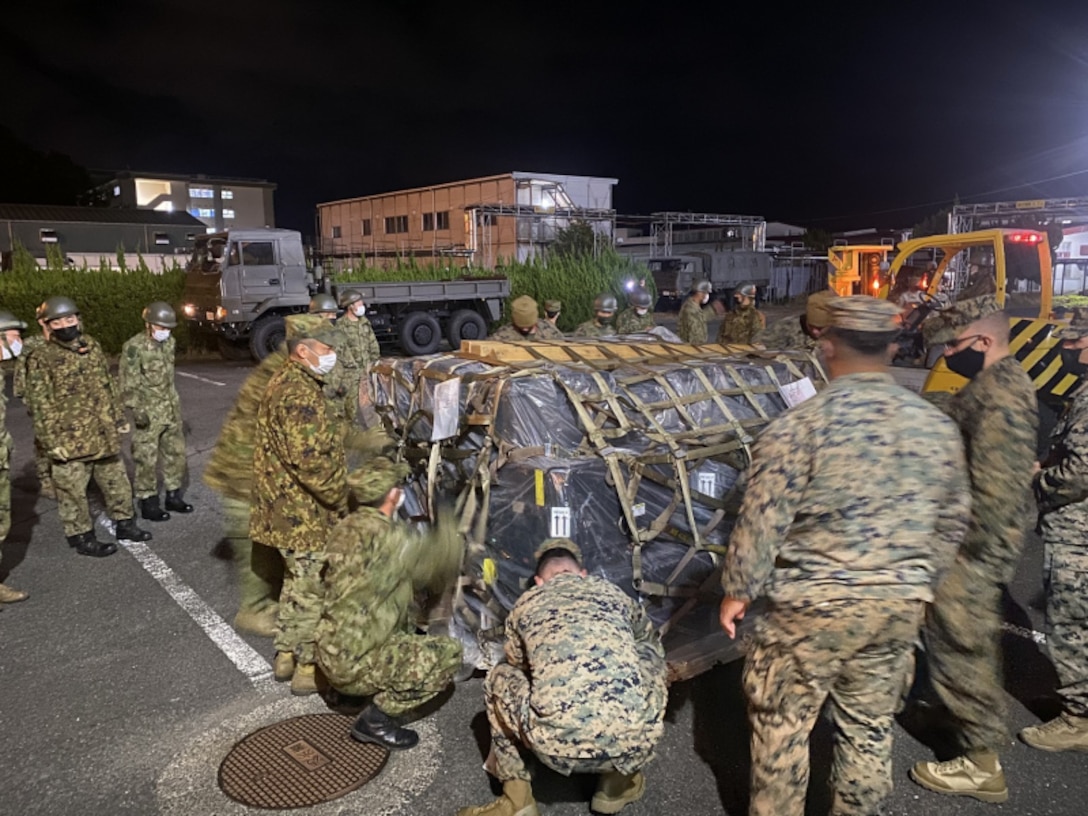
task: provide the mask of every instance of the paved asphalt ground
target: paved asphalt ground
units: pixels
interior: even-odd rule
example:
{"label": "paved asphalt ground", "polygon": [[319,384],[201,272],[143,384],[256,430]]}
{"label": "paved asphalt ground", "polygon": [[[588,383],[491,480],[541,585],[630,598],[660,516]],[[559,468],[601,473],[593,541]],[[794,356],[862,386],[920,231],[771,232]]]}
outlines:
{"label": "paved asphalt ground", "polygon": [[[0,815],[255,814],[225,798],[216,787],[217,766],[234,742],[256,728],[295,715],[326,710],[317,698],[296,699],[270,679],[271,640],[235,636],[228,625],[237,607],[237,586],[229,554],[222,552],[216,497],[199,480],[222,420],[250,366],[211,360],[179,364],[177,382],[185,418],[191,483],[187,493],[197,512],[151,526],[155,539],[102,560],[80,557],[66,546],[53,501],[39,497],[33,469],[30,423],[19,401],[9,402],[8,425],[15,439],[13,504],[16,523],[4,547],[1,574],[31,593],[30,600],[0,611]],[[741,814],[746,813],[748,748],[738,661],[672,687],[666,732],[657,759],[649,768],[646,798],[624,811],[631,814]],[[301,812],[371,816],[452,814],[458,806],[488,802],[494,793],[480,765],[488,742],[479,676],[459,685],[442,706],[417,723],[423,742],[414,750],[393,756],[378,780],[341,800]],[[1084,755],[1046,755],[1012,742],[1003,756],[1012,796],[1004,806],[940,797],[916,787],[905,775],[910,764],[933,754],[904,727],[896,728],[894,787],[887,814],[1088,814],[1088,761]],[[1043,629],[1040,608],[1041,544],[1032,538],[1007,601],[1005,647],[1010,726],[1015,730],[1036,721],[1047,709],[1038,701],[1054,684],[1053,672],[1032,636]],[[594,780],[540,772],[535,787],[544,814],[586,814]],[[830,760],[828,729],[822,723],[813,739],[809,814],[827,813],[825,786]]]}

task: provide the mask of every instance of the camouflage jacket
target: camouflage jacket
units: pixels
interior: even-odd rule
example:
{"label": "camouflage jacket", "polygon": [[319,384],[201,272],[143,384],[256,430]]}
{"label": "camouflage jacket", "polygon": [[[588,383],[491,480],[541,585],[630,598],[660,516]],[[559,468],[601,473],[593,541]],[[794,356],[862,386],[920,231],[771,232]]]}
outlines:
{"label": "camouflage jacket", "polygon": [[119,427],[123,421],[117,390],[109,371],[107,360],[99,344],[91,336],[83,335],[80,339],[66,344],[54,339],[35,350],[27,362],[26,397],[33,419],[36,437],[47,452],[63,447],[68,459],[95,459],[120,454]]}
{"label": "camouflage jacket", "polygon": [[537,334],[524,335],[515,327],[511,324],[505,324],[488,337],[489,340],[508,342],[520,342],[529,341],[537,339]]}
{"label": "camouflage jacket", "polygon": [[506,620],[505,654],[508,662],[528,673],[531,689],[527,729],[535,751],[562,758],[617,757],[653,745],[661,735],[667,693],[664,651],[659,636],[640,605],[611,583],[598,577],[563,574],[527,591],[518,599]]}
{"label": "camouflage jacket", "polygon": [[609,325],[603,327],[598,325],[595,319],[591,319],[584,322],[577,327],[572,334],[575,336],[590,337],[597,337],[608,336],[616,334],[616,330],[613,326]]}
{"label": "camouflage jacket", "polygon": [[250,522],[250,538],[255,542],[285,550],[314,551],[324,549],[328,533],[347,504],[345,456],[341,431],[330,418],[320,379],[298,361],[289,361],[271,378],[258,411],[255,444]]}
{"label": "camouflage jacket", "polygon": [[708,343],[708,320],[713,310],[709,307],[704,307],[697,303],[690,295],[684,300],[679,313],[677,327],[677,335],[686,343],[697,345]]}
{"label": "camouflage jacket", "polygon": [[119,368],[119,384],[123,406],[131,410],[137,427],[145,427],[149,424],[164,425],[180,423],[180,402],[174,383],[175,361],[175,341],[173,335],[160,344],[144,332],[131,338],[123,345]]}
{"label": "camouflage jacket", "polygon": [[365,376],[369,369],[380,357],[380,348],[370,322],[365,316],[354,321],[345,316],[337,320],[335,326],[344,339],[337,351],[339,359],[347,370],[357,369],[353,376],[357,380]]}
{"label": "camouflage jacket", "polygon": [[804,329],[802,322],[803,316],[792,316],[777,321],[758,332],[752,339],[752,343],[760,345],[769,350],[812,350],[816,348],[817,342]]}
{"label": "camouflage jacket", "polygon": [[822,392],[776,418],[762,433],[755,446],[744,499],[729,544],[721,583],[727,596],[750,601],[766,594],[775,603],[796,607],[832,600],[871,599],[933,599],[933,585],[953,558],[966,533],[970,502],[963,443],[955,424],[941,412],[882,373],[860,373],[834,379]]}
{"label": "camouflage jacket", "polygon": [[654,314],[648,310],[646,314],[639,316],[633,308],[627,308],[620,312],[616,319],[616,334],[633,334],[647,331],[655,326]]}
{"label": "camouflage jacket", "polygon": [[204,470],[203,479],[206,484],[227,497],[250,503],[253,478],[253,463],[258,411],[265,391],[271,379],[284,365],[287,359],[284,345],[278,350],[268,355],[245,380],[223,425],[210,459]]}
{"label": "camouflage jacket", "polygon": [[535,337],[540,340],[550,341],[551,340],[561,340],[565,339],[565,335],[555,326],[549,321],[542,318],[537,323]]}
{"label": "camouflage jacket", "polygon": [[1088,383],[1083,383],[1074,392],[1070,403],[1051,434],[1051,447],[1042,469],[1034,478],[1034,488],[1039,510],[1042,514],[1043,532],[1048,541],[1060,540],[1086,550],[1085,532],[1088,528]]}
{"label": "camouflage jacket", "polygon": [[971,562],[982,567],[995,583],[1006,583],[1012,579],[1034,512],[1031,487],[1039,420],[1035,387],[1017,359],[1010,355],[983,370],[949,400],[947,412],[959,427],[965,441],[971,489],[971,507],[970,526],[960,552]]}
{"label": "camouflage jacket", "polygon": [[5,389],[0,388],[0,471],[5,471],[9,469],[13,443],[11,435],[6,426],[6,416],[7,398]]}
{"label": "camouflage jacket", "polygon": [[23,338],[23,348],[21,354],[15,363],[15,368],[13,378],[13,395],[21,399],[25,399],[26,387],[26,376],[29,358],[33,351],[44,346],[46,341],[43,335],[39,334]]}
{"label": "camouflage jacket", "polygon": [[765,328],[766,321],[764,316],[754,305],[725,315],[718,332],[717,343],[722,344],[740,344],[747,345],[751,344],[756,334]]}

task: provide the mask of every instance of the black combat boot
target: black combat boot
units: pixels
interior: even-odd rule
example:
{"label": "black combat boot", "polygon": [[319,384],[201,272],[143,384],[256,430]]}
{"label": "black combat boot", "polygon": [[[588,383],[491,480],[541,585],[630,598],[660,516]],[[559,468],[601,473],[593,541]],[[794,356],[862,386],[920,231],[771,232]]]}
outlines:
{"label": "black combat boot", "polygon": [[409,749],[417,745],[419,740],[418,733],[412,730],[400,727],[386,714],[372,703],[365,707],[351,728],[351,736],[355,741],[379,744],[391,750]]}
{"label": "black combat boot", "polygon": [[153,536],[149,532],[142,530],[136,526],[135,517],[116,521],[116,536],[118,540],[125,540],[135,542],[141,542],[151,540]]}
{"label": "black combat boot", "polygon": [[145,498],[138,500],[141,515],[143,519],[155,522],[162,522],[170,519],[170,514],[161,509],[158,495]]}
{"label": "black combat boot", "polygon": [[68,541],[71,546],[74,546],[79,554],[94,557],[105,557],[111,555],[117,551],[117,545],[111,542],[102,542],[97,540],[93,530],[78,535],[68,537]]}
{"label": "black combat boot", "polygon": [[189,513],[193,511],[193,506],[182,499],[181,490],[166,490],[165,506],[167,510],[182,513]]}

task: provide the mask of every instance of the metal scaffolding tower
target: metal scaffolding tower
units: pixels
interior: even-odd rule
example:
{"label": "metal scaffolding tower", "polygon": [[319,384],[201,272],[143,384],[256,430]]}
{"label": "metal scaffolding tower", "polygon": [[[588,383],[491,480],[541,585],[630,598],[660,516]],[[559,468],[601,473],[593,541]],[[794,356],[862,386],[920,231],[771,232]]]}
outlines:
{"label": "metal scaffolding tower", "polygon": [[766,220],[761,216],[666,211],[651,214],[650,232],[651,236],[650,249],[651,257],[670,257],[673,252],[673,232],[675,226],[702,226],[727,228],[732,227],[738,228],[737,238],[741,240],[745,248],[760,251],[765,250]]}

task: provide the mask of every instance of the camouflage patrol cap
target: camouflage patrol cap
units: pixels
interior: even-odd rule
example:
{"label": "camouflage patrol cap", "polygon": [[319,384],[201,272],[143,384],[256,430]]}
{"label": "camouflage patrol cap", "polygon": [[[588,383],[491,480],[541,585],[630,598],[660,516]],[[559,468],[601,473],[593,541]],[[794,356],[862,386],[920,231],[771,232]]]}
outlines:
{"label": "camouflage patrol cap", "polygon": [[1067,326],[1054,332],[1054,337],[1059,340],[1078,340],[1084,337],[1088,336],[1088,311],[1081,309],[1075,309],[1072,318]]}
{"label": "camouflage patrol cap", "polygon": [[554,549],[560,549],[568,551],[574,559],[580,566],[584,566],[581,550],[577,544],[568,538],[548,538],[541,543],[534,553],[534,560],[539,561],[542,556],[548,551]]}
{"label": "camouflage patrol cap", "polygon": [[327,319],[317,314],[297,314],[288,316],[285,320],[286,340],[296,340],[313,339],[332,347],[339,347],[342,336]]}
{"label": "camouflage patrol cap", "polygon": [[348,472],[346,480],[350,491],[359,504],[373,504],[384,499],[390,490],[403,484],[411,470],[406,462],[394,462],[385,456],[376,456],[366,461],[365,465]]}
{"label": "camouflage patrol cap", "polygon": [[959,301],[930,315],[922,324],[923,337],[927,346],[934,346],[951,341],[968,326],[979,320],[1002,310],[995,295],[988,294]]}
{"label": "camouflage patrol cap", "polygon": [[536,301],[531,296],[523,295],[514,300],[511,307],[511,319],[514,326],[523,329],[527,329],[535,325],[539,318],[538,310]]}
{"label": "camouflage patrol cap", "polygon": [[561,301],[552,299],[554,300],[546,300],[544,303],[544,307],[545,311],[555,313],[560,312],[562,306]]}
{"label": "camouflage patrol cap", "polygon": [[811,327],[824,328],[830,325],[831,321],[830,302],[839,297],[835,291],[828,289],[810,294],[807,299],[805,317],[807,324]]}
{"label": "camouflage patrol cap", "polygon": [[17,330],[21,331],[26,329],[26,323],[16,318],[11,312],[4,310],[0,310],[0,331]]}
{"label": "camouflage patrol cap", "polygon": [[830,314],[830,327],[853,331],[878,333],[899,331],[900,325],[900,310],[896,305],[888,301],[865,295],[857,295],[846,297],[840,297],[831,301],[827,307]]}

